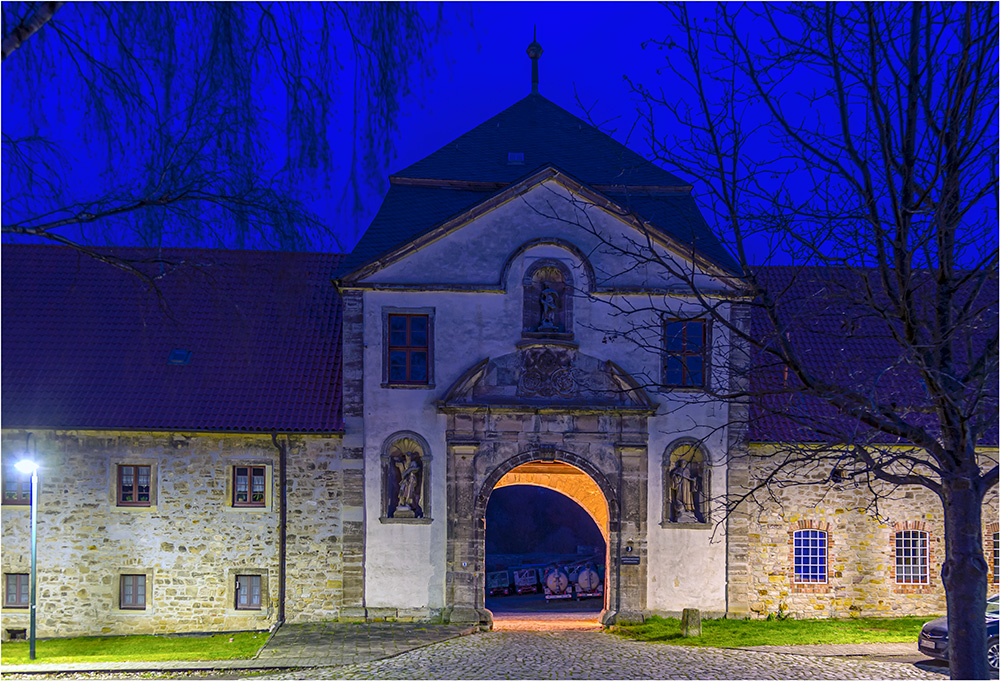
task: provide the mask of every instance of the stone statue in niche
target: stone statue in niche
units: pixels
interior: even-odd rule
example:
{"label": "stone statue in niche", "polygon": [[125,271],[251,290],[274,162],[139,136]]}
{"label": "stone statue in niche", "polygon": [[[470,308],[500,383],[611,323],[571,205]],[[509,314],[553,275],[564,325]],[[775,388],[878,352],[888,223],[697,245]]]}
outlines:
{"label": "stone statue in niche", "polygon": [[388,499],[387,517],[395,518],[415,518],[422,517],[421,496],[423,477],[423,469],[420,445],[411,439],[405,438],[393,444],[389,452],[389,461],[386,492]]}
{"label": "stone statue in niche", "polygon": [[411,453],[405,453],[402,461],[396,460],[395,465],[400,475],[398,502],[395,510],[394,517],[415,517],[414,507],[418,505],[420,474],[421,467],[419,457]]}
{"label": "stone statue in niche", "polygon": [[557,321],[557,317],[560,306],[560,294],[555,290],[549,286],[548,282],[542,282],[543,288],[540,295],[541,318],[536,330],[540,332],[559,331],[560,327]]}
{"label": "stone statue in niche", "polygon": [[704,503],[704,475],[703,462],[693,453],[689,455],[677,457],[669,472],[670,496],[670,518],[672,522],[685,523],[701,523],[705,522],[703,507]]}
{"label": "stone statue in niche", "polygon": [[571,291],[566,274],[556,265],[542,265],[531,271],[524,281],[523,332],[529,337],[563,337],[566,333],[571,335],[572,321],[571,317],[572,307],[569,297]]}

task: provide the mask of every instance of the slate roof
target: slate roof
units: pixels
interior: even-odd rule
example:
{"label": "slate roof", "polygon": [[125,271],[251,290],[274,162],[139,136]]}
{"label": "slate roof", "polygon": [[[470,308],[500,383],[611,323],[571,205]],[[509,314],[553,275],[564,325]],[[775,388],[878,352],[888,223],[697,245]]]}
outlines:
{"label": "slate roof", "polygon": [[[929,396],[917,371],[890,332],[896,321],[873,314],[872,307],[859,302],[863,275],[877,297],[882,287],[874,271],[827,267],[763,267],[754,273],[774,297],[776,306],[788,326],[789,338],[812,374],[835,385],[851,387],[874,403],[888,405],[908,423],[937,432],[937,424]],[[759,350],[754,353],[750,379],[752,399],[749,412],[748,438],[756,442],[893,442],[893,437],[872,431],[851,418],[840,415],[827,403],[801,393],[796,380],[772,355]],[[973,308],[981,311],[976,321],[963,329],[953,348],[960,370],[963,356],[977,359],[987,353],[987,345],[996,337],[998,318],[995,278],[977,298]],[[986,446],[998,444],[997,412],[998,402],[995,375],[986,384],[988,394],[971,410],[979,420],[982,435],[976,444]],[[751,310],[751,333],[764,344],[774,339],[777,333],[759,304]],[[920,312],[930,315],[931,296],[916,296],[928,307]]]}
{"label": "slate roof", "polygon": [[378,212],[361,239],[350,254],[346,256],[338,272],[338,276],[343,276],[405,244],[492,196],[495,192],[471,191],[440,187],[421,187],[392,184]]}
{"label": "slate roof", "polygon": [[732,274],[742,271],[737,262],[717,238],[705,220],[694,198],[690,194],[654,195],[639,192],[627,194],[608,193],[607,196],[623,207],[635,213],[681,243],[693,247],[694,251],[707,258]]}
{"label": "slate roof", "polygon": [[[141,265],[143,270],[156,277],[160,298],[139,278],[63,246],[2,245],[2,423],[5,428],[116,429],[129,430],[333,432],[343,430],[341,403],[341,310],[331,277],[342,255],[188,249],[100,249],[104,252],[128,259],[162,258],[173,265]],[[173,349],[190,350],[190,362],[184,366],[167,363]]]}
{"label": "slate roof", "polygon": [[[534,92],[430,155],[394,175],[398,177],[430,179],[514,183],[529,171],[548,165],[556,165],[587,185],[647,185],[667,187],[686,187],[690,184],[665,171],[611,137],[538,94]],[[509,165],[508,152],[524,153],[523,165]]]}
{"label": "slate roof", "polygon": [[[548,166],[554,167],[582,183],[594,187],[682,243],[694,243],[699,253],[732,273],[740,269],[709,228],[689,191],[691,186],[540,95],[531,94],[425,158],[391,176],[392,184],[376,217],[350,255],[344,261],[337,276],[344,276],[418,237],[497,193],[502,187],[519,182]],[[442,183],[494,183],[493,187],[474,186],[469,191],[445,186],[410,186],[399,183],[407,180],[436,181]],[[509,152],[524,153],[523,165],[508,164]],[[642,187],[670,188],[677,193],[652,195]]]}

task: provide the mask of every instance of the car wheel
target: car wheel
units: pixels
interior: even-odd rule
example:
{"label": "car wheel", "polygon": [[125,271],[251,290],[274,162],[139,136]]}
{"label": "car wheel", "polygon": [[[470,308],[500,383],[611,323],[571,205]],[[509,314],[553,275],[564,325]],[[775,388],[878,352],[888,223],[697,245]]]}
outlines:
{"label": "car wheel", "polygon": [[987,653],[988,663],[993,670],[998,670],[1000,667],[1000,651],[998,651],[998,646],[1000,646],[1000,639],[994,638],[988,641]]}

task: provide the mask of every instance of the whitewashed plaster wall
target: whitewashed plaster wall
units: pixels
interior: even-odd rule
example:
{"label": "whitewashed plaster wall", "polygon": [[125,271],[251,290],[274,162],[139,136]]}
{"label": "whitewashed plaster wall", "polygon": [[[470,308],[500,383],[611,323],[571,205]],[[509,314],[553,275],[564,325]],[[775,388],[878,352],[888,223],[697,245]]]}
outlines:
{"label": "whitewashed plaster wall", "polygon": [[[598,247],[598,239],[577,225],[545,218],[516,198],[365,280],[403,284],[418,291],[369,290],[364,293],[364,425],[366,472],[366,536],[365,585],[367,607],[439,608],[444,605],[446,545],[446,471],[445,418],[434,405],[467,370],[481,360],[514,352],[521,337],[523,295],[521,283],[525,270],[540,258],[556,258],[571,270],[576,288],[587,287],[581,259],[568,249],[549,244],[531,246],[513,259],[505,282],[500,281],[511,255],[530,240],[555,237],[567,241],[589,256],[599,282],[626,267],[616,255]],[[710,544],[712,531],[660,528],[662,488],[660,468],[664,448],[679,436],[706,435],[713,429],[720,433],[711,446],[715,455],[721,454],[725,408],[694,400],[688,403],[651,392],[653,399],[668,402],[649,423],[649,608],[669,611],[692,606],[725,610],[725,544]],[[386,439],[404,429],[425,437],[430,449],[431,500],[429,525],[381,523],[381,452]],[[434,386],[429,388],[382,388],[384,308],[434,308],[433,350]],[[659,379],[660,352],[641,349],[623,339],[609,340],[607,333],[623,323],[611,316],[610,296],[602,293],[597,301],[578,295],[573,302],[574,336],[581,353],[612,360],[650,389]],[[498,283],[506,286],[506,292],[462,291],[420,291],[421,285],[460,284],[492,284],[495,291]],[[593,223],[618,238],[632,229],[605,213],[589,211]],[[525,195],[536,201],[577,211],[569,202],[552,201],[552,193],[567,191],[552,182]],[[689,297],[669,301],[669,308],[681,314],[698,312],[697,302]],[[644,286],[649,280],[646,274],[633,272],[614,285]],[[655,335],[661,333],[658,313],[647,313],[644,320]],[[716,480],[725,481],[724,472],[715,471]],[[662,277],[653,284],[663,287]]]}
{"label": "whitewashed plaster wall", "polygon": [[[727,478],[727,456],[729,411],[726,402],[712,400],[700,391],[671,391],[653,394],[660,405],[657,415],[649,420],[648,535],[647,605],[651,611],[678,614],[685,608],[696,607],[713,614],[724,614],[727,610],[727,573],[726,528],[715,508],[705,525],[696,526],[663,522],[668,485],[664,479],[664,458],[677,440],[698,440],[710,461],[710,494],[715,497],[724,492]],[[711,386],[723,386],[728,380],[725,358],[730,336],[720,324],[714,324],[711,332],[712,354]],[[681,303],[681,316],[698,313],[692,302]],[[719,311],[728,320],[728,308]]]}

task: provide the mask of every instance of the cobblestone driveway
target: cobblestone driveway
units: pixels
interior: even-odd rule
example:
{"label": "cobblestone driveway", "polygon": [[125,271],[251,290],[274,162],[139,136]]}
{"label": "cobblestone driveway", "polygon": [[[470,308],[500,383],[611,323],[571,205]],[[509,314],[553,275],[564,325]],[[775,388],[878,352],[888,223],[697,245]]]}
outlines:
{"label": "cobblestone driveway", "polygon": [[343,667],[314,669],[262,677],[270,679],[614,679],[930,679],[942,681],[942,675],[923,671],[910,664],[834,658],[820,658],[764,652],[690,648],[632,641],[601,632],[571,631],[547,632],[494,631],[455,639],[411,651],[389,659]]}

